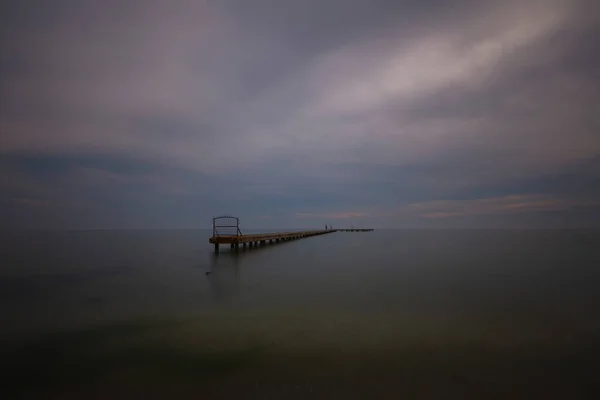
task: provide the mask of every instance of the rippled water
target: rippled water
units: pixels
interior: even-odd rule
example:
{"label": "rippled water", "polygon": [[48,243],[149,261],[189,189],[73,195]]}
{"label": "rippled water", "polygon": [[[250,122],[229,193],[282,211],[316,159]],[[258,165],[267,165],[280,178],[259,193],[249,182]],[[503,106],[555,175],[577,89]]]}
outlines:
{"label": "rippled water", "polygon": [[239,396],[364,398],[441,397],[530,398],[534,396],[584,396],[594,389],[593,365],[600,354],[600,319],[597,312],[600,257],[600,231],[526,231],[379,230],[365,233],[340,232],[233,253],[226,247],[218,256],[212,255],[208,231],[91,231],[3,233],[0,254],[0,314],[3,368],[12,379],[8,389],[13,395],[85,397],[140,396],[208,398]]}

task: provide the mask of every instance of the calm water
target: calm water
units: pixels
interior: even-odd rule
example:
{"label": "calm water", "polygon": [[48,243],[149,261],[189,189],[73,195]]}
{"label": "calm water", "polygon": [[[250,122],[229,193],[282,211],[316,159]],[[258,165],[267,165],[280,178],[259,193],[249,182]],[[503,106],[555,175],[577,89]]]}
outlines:
{"label": "calm water", "polygon": [[218,256],[212,255],[208,231],[88,231],[3,233],[0,254],[0,314],[3,374],[12,378],[6,389],[11,396],[90,398],[126,397],[247,398],[438,398],[442,397],[477,398],[582,398],[592,394],[600,348],[600,290],[600,231],[509,231],[381,230],[367,233],[335,233],[231,254],[226,246]]}

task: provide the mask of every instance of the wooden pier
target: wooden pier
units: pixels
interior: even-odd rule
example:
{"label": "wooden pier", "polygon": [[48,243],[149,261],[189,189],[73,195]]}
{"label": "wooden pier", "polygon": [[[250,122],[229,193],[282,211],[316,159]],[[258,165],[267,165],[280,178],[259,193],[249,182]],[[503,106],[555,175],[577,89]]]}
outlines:
{"label": "wooden pier", "polygon": [[315,231],[285,232],[267,233],[243,235],[224,235],[214,236],[209,239],[210,243],[214,244],[215,252],[219,252],[219,244],[230,244],[231,249],[238,249],[241,244],[244,249],[247,245],[249,248],[263,246],[267,244],[279,243],[283,241],[289,241],[314,236],[335,232],[335,230],[317,230]]}
{"label": "wooden pier", "polygon": [[[237,250],[241,244],[243,248],[249,247],[250,248],[262,246],[269,244],[277,243],[331,233],[339,231],[360,232],[372,231],[375,229],[360,229],[356,228],[346,229],[330,229],[302,231],[280,232],[252,234],[242,234],[239,225],[239,218],[225,215],[213,218],[213,234],[209,239],[209,243],[214,244],[214,251],[218,253],[220,244],[229,244],[231,248]],[[232,221],[221,225],[217,223],[221,220]]]}

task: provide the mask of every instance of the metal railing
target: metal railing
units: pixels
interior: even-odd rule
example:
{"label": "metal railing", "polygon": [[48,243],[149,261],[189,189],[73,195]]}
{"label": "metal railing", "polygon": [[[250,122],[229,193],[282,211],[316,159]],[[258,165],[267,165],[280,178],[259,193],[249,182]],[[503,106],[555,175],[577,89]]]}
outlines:
{"label": "metal railing", "polygon": [[[212,227],[213,231],[213,237],[228,236],[241,236],[242,233],[239,227],[239,218],[233,216],[227,215],[222,215],[217,217],[213,217]],[[225,220],[224,223],[220,224],[221,220]],[[230,221],[226,223],[225,221]]]}

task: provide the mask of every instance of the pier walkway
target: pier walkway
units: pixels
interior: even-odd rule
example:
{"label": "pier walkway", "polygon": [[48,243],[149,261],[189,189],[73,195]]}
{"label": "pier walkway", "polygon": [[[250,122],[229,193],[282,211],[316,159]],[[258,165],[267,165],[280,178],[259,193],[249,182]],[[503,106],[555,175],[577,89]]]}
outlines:
{"label": "pier walkway", "polygon": [[[340,231],[360,232],[369,231],[373,231],[373,229],[359,229],[355,228],[349,229],[330,229],[302,231],[275,232],[271,233],[247,234],[242,234],[239,225],[239,218],[225,215],[213,218],[213,234],[209,239],[209,243],[214,244],[214,251],[218,253],[220,244],[229,244],[232,249],[239,249],[240,245],[244,248],[249,247],[251,248],[284,241],[288,241]],[[224,224],[220,224],[221,220],[231,221]]]}
{"label": "pier walkway", "polygon": [[283,232],[240,235],[226,235],[212,236],[209,240],[215,247],[215,252],[219,252],[219,244],[230,244],[232,249],[239,248],[240,244],[244,247],[257,247],[267,244],[278,243],[282,241],[289,241],[314,236],[335,232],[335,230],[317,230],[315,231]]}

